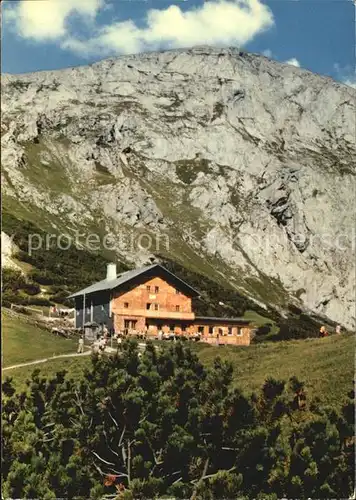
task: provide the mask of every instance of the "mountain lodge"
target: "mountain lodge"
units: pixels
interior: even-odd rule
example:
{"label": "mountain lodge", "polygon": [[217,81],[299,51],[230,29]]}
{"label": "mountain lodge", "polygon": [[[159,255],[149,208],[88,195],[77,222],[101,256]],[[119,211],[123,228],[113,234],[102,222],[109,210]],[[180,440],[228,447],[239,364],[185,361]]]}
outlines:
{"label": "mountain lodge", "polygon": [[75,299],[75,328],[81,328],[87,323],[104,324],[112,332],[126,334],[145,334],[149,337],[156,337],[159,331],[189,337],[198,337],[203,341],[210,343],[245,345],[250,345],[251,328],[249,321],[239,318],[197,317],[192,309],[192,298],[199,296],[199,292],[175,275],[159,264],[154,264],[125,272],[117,275],[116,264],[107,264],[107,278],[71,295],[70,298]]}

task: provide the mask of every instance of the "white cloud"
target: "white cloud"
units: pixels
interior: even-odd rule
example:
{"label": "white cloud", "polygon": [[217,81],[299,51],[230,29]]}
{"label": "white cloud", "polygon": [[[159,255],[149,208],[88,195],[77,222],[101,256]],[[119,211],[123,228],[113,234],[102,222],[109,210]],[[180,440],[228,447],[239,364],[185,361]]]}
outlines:
{"label": "white cloud", "polygon": [[88,40],[80,40],[73,37],[68,37],[62,42],[61,47],[72,51],[84,57],[94,54],[107,55],[113,53],[130,54],[140,52],[144,42],[142,38],[140,29],[137,28],[133,21],[129,20],[124,22],[117,23],[100,29],[98,36]]}
{"label": "white cloud", "polygon": [[300,63],[299,62],[296,58],[292,58],[290,59],[284,62],[286,63],[284,64],[288,64],[296,67],[300,67]]}
{"label": "white cloud", "polygon": [[235,44],[241,45],[253,39],[255,35],[273,25],[273,17],[271,11],[258,0],[249,0],[229,1],[222,0],[215,2],[205,2],[202,7],[183,11],[176,4],[162,10],[152,9],[147,12],[146,19],[146,27],[140,29],[132,20],[116,23],[100,28],[96,36],[83,42],[74,38],[69,38],[63,42],[62,47],[72,50],[84,56],[91,54],[107,55],[111,53],[133,53],[142,51],[146,49],[156,49],[162,46],[172,48],[187,47],[195,45],[211,45],[218,44],[222,45]]}
{"label": "white cloud", "polygon": [[352,79],[347,79],[342,82],[347,85],[356,89],[356,76]]}
{"label": "white cloud", "polygon": [[344,84],[354,88],[356,88],[356,73],[355,69],[351,65],[347,65],[343,67],[341,66],[337,63],[336,62],[333,66],[336,73],[335,78],[340,81]]}
{"label": "white cloud", "polygon": [[272,14],[266,6],[257,0],[242,0],[238,2],[225,1],[213,2],[207,2],[201,7],[183,13],[178,6],[171,6],[165,10],[152,10],[147,13],[148,28],[145,32],[145,37],[148,42],[156,42],[161,39],[171,40],[174,45],[186,44],[187,45],[218,42],[227,43],[234,40],[240,43],[245,43],[251,39],[259,32],[271,26],[273,22]]}
{"label": "white cloud", "polygon": [[147,11],[145,27],[138,27],[132,19],[103,26],[93,26],[91,38],[84,40],[79,38],[73,29],[69,29],[68,22],[75,13],[85,19],[94,21],[100,9],[105,8],[104,0],[23,0],[14,7],[6,10],[6,21],[12,23],[19,36],[41,42],[48,40],[58,41],[61,47],[72,51],[82,56],[94,54],[106,55],[118,53],[134,53],[149,49],[187,47],[197,45],[226,45],[230,44],[241,45],[250,41],[259,33],[273,26],[273,16],[269,8],[258,0],[227,0],[207,1],[200,7],[194,7],[184,11],[174,4],[164,9],[151,9]]}
{"label": "white cloud", "polygon": [[266,57],[268,58],[272,58],[273,56],[273,54],[271,50],[269,49],[265,49],[267,50],[263,50],[261,54]]}
{"label": "white cloud", "polygon": [[42,1],[36,0],[22,0],[13,7],[4,9],[4,18],[5,22],[11,23],[19,36],[37,41],[55,40],[66,35],[67,31],[66,23],[69,17],[75,13],[89,20],[94,20],[100,8],[103,7],[103,0],[46,0]]}

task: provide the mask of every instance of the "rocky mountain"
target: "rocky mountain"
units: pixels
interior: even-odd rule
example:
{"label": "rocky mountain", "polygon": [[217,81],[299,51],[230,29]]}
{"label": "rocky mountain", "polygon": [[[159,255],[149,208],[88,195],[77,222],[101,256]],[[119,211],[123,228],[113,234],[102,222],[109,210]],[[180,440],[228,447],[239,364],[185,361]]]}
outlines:
{"label": "rocky mountain", "polygon": [[10,237],[6,233],[2,231],[1,234],[1,253],[2,267],[21,271],[20,267],[13,261],[12,257],[18,252],[18,248],[13,243]]}
{"label": "rocky mountain", "polygon": [[287,303],[294,303],[349,327],[355,326],[355,133],[356,91],[332,80],[298,68],[234,49],[199,48],[144,54],[108,59],[89,66],[19,75],[2,75],[2,148],[3,202],[7,209],[56,234],[82,235],[79,243],[87,246],[97,240],[92,235],[89,243],[83,235],[98,233],[101,245],[113,249],[119,259],[138,264],[155,254],[168,255],[177,261],[218,281],[225,281],[261,304],[269,304],[283,310]]}

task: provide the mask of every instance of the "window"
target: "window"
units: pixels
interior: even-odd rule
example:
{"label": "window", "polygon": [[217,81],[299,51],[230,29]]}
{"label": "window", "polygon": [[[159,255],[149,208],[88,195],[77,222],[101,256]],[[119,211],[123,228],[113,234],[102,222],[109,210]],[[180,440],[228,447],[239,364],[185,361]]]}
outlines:
{"label": "window", "polygon": [[151,290],[151,289],[150,285],[148,285],[147,284],[146,289],[149,293]]}
{"label": "window", "polygon": [[157,304],[154,304],[154,308],[156,311],[159,310],[159,304],[155,303]]}
{"label": "window", "polygon": [[176,312],[179,312],[180,311],[180,307],[181,306],[177,305],[175,307]]}
{"label": "window", "polygon": [[128,308],[129,307],[129,303],[128,302],[124,302],[124,308]]}
{"label": "window", "polygon": [[200,333],[204,333],[204,326],[199,326],[198,329],[199,334]]}
{"label": "window", "polygon": [[159,291],[159,286],[155,286],[155,293],[158,293]]}
{"label": "window", "polygon": [[240,336],[242,335],[242,329],[239,327],[237,327],[237,335]]}
{"label": "window", "polygon": [[232,327],[228,327],[228,335],[232,335],[233,334],[232,329]]}
{"label": "window", "polygon": [[132,320],[124,319],[124,328],[127,329],[135,329],[137,321],[136,320]]}
{"label": "window", "polygon": [[147,303],[146,305],[146,309],[149,310],[151,309],[151,303]]}
{"label": "window", "polygon": [[213,330],[214,331],[213,327],[210,326],[209,329],[209,334],[213,334]]}

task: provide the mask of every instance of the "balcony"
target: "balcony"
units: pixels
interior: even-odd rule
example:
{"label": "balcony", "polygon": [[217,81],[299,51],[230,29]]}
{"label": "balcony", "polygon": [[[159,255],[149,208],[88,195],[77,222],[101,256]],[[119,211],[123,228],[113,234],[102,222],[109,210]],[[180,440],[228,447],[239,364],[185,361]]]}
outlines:
{"label": "balcony", "polygon": [[191,321],[195,319],[195,314],[192,312],[174,312],[162,310],[141,309],[123,308],[113,308],[112,311],[114,314],[128,317],[133,316],[139,316],[149,318],[165,319],[180,320],[184,320]]}
{"label": "balcony", "polygon": [[144,315],[149,318],[175,319],[178,320],[194,320],[196,315],[192,312],[178,312],[174,311],[174,312],[167,311],[145,310]]}

